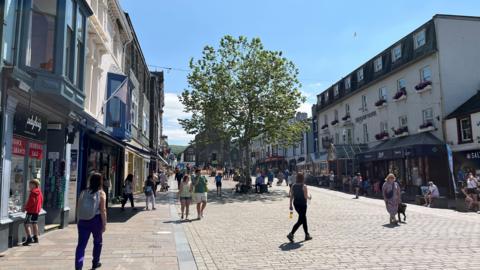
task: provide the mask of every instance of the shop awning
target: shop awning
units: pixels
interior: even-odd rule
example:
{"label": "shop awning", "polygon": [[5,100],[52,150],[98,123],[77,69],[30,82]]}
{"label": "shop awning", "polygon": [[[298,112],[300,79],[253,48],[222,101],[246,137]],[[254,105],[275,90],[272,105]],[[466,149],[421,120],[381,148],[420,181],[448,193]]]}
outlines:
{"label": "shop awning", "polygon": [[380,144],[368,150],[357,155],[358,159],[361,161],[388,160],[407,157],[435,155],[445,152],[445,144],[433,135],[430,133],[420,133],[414,135],[391,139]]}
{"label": "shop awning", "polygon": [[127,142],[126,144],[126,148],[131,151],[140,156],[141,156],[146,159],[150,159],[151,157],[151,151],[139,145],[136,145],[130,142]]}
{"label": "shop awning", "polygon": [[311,153],[310,156],[313,163],[327,162],[325,161],[327,161],[327,155],[329,155],[325,152],[314,152],[316,153]]}
{"label": "shop awning", "polygon": [[169,165],[169,164],[163,157],[159,156],[157,156],[159,160],[161,160],[165,165]]}

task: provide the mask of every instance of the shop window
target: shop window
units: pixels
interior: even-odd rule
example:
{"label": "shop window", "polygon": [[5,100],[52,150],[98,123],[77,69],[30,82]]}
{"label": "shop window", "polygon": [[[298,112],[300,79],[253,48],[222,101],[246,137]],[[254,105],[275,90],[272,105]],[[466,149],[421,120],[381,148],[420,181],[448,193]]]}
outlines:
{"label": "shop window", "polygon": [[402,53],[401,44],[400,44],[396,46],[392,49],[391,53],[392,55],[392,62],[396,62],[398,60],[402,57]]}
{"label": "shop window", "polygon": [[374,60],[374,72],[377,72],[382,70],[382,56],[379,57]]}
{"label": "shop window", "polygon": [[350,76],[348,77],[344,80],[345,88],[346,89],[350,89],[351,87],[351,78]]}
{"label": "shop window", "polygon": [[425,29],[422,29],[422,30],[414,34],[414,49],[417,49],[423,46],[426,42]]}
{"label": "shop window", "polygon": [[349,104],[345,104],[345,113],[346,117],[348,115],[350,115],[350,109]]}
{"label": "shop window", "polygon": [[423,119],[423,124],[432,123],[433,123],[433,109],[431,108],[427,108],[429,109],[426,109],[422,111]]}
{"label": "shop window", "polygon": [[363,81],[364,77],[363,68],[359,68],[361,69],[357,70],[357,82]]}
{"label": "shop window", "polygon": [[42,69],[51,72],[54,70],[54,64],[55,32],[57,9],[57,0],[32,0],[31,15],[30,36],[27,50],[26,65],[33,68]]}
{"label": "shop window", "polygon": [[10,178],[9,205],[9,214],[13,214],[21,212],[25,199],[26,186],[25,177],[27,176],[26,171],[25,165],[26,149],[26,140],[17,138],[13,138],[12,145],[11,175]]}
{"label": "shop window", "polygon": [[473,142],[472,141],[472,132],[471,121],[470,117],[466,117],[459,120],[459,125],[460,131],[459,129],[460,137],[459,143]]}
{"label": "shop window", "polygon": [[14,48],[16,32],[16,14],[17,0],[6,0],[4,4],[5,6],[4,22],[3,53],[3,59],[8,63],[13,64],[14,54]]}
{"label": "shop window", "polygon": [[430,66],[426,66],[420,70],[421,82],[431,81],[432,80],[431,76],[432,77]]}
{"label": "shop window", "polygon": [[79,12],[77,12],[77,18],[76,16],[77,21],[76,26],[77,26],[76,45],[76,71],[75,84],[78,88],[82,89],[83,87],[83,81],[84,69],[83,71],[84,63],[84,53],[85,47],[84,49],[85,21],[85,17]]}

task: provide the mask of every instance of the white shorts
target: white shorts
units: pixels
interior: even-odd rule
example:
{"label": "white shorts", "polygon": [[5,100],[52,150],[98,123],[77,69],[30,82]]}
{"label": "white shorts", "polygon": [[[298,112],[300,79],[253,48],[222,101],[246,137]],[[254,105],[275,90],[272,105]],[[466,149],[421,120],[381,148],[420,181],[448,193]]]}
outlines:
{"label": "white shorts", "polygon": [[194,193],[194,198],[196,203],[205,202],[207,202],[207,193]]}

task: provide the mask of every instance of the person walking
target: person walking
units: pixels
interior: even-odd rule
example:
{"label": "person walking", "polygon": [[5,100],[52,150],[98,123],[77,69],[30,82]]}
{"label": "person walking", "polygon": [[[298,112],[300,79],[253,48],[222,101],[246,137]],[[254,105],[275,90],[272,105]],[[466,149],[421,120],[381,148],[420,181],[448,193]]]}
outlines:
{"label": "person walking", "polygon": [[281,186],[285,178],[284,177],[284,173],[280,171],[279,171],[277,175],[277,186]]}
{"label": "person walking", "polygon": [[[478,179],[470,172],[467,177],[466,183],[467,185],[467,190],[466,188],[467,193],[472,200],[471,206],[476,205],[478,205]],[[479,210],[480,210],[480,209],[476,209]]]}
{"label": "person walking", "polygon": [[382,187],[382,191],[387,211],[390,216],[390,224],[399,224],[395,217],[398,211],[398,205],[400,204],[401,196],[400,188],[393,173],[388,174]]}
{"label": "person walking", "polygon": [[149,175],[146,180],[144,186],[144,191],[146,198],[146,210],[149,211],[149,202],[151,202],[152,210],[156,210],[155,205],[155,197],[154,190],[155,184],[153,180],[153,176],[151,175]]}
{"label": "person walking", "polygon": [[189,213],[189,209],[192,199],[192,195],[193,187],[190,181],[189,175],[185,175],[182,180],[178,194],[179,200],[180,198],[181,208],[181,219],[183,220],[185,216],[186,221],[187,220],[188,220]]}
{"label": "person walking", "polygon": [[359,198],[360,188],[361,184],[362,186],[362,177],[360,173],[356,173],[358,174],[353,178],[353,186],[355,194],[355,199],[357,199]]}
{"label": "person walking", "polygon": [[177,169],[176,167],[175,172],[175,178],[177,182],[178,186],[177,186],[179,190],[181,182],[183,178],[183,174],[178,167]]}
{"label": "person walking", "polygon": [[39,243],[38,217],[43,205],[43,197],[42,193],[40,189],[40,181],[37,179],[33,179],[29,181],[30,193],[26,204],[24,208],[26,214],[24,224],[25,233],[27,237],[26,241],[23,244],[23,246],[27,246],[33,243]]}
{"label": "person walking", "polygon": [[290,173],[287,168],[286,170],[285,168],[284,173],[284,178],[287,186],[289,186],[289,181]]}
{"label": "person walking", "polygon": [[308,193],[307,187],[304,183],[304,174],[299,173],[296,178],[296,183],[292,185],[289,195],[290,199],[290,206],[289,208],[292,212],[294,207],[299,216],[298,220],[293,227],[291,232],[287,236],[290,242],[294,242],[294,234],[302,224],[305,235],[305,242],[312,239],[308,231],[307,218],[306,214],[307,210],[307,200],[312,198]]}
{"label": "person walking", "polygon": [[217,196],[221,196],[222,184],[222,175],[220,171],[215,177],[215,181],[217,190]]}
{"label": "person walking", "polygon": [[192,178],[192,183],[194,190],[194,199],[196,202],[197,213],[197,217],[200,221],[204,216],[204,211],[206,207],[207,203],[207,187],[208,183],[207,179],[203,176],[201,174],[201,170],[196,168],[195,173],[195,174]]}
{"label": "person walking", "polygon": [[271,187],[272,187],[272,184],[274,180],[274,174],[271,169],[269,169],[267,174],[268,182],[268,186]]}
{"label": "person walking", "polygon": [[81,192],[78,204],[77,212],[78,226],[78,241],[75,256],[75,269],[78,270],[83,269],[85,250],[91,233],[93,236],[93,252],[92,269],[96,269],[101,266],[100,259],[103,241],[102,235],[106,230],[107,219],[106,202],[106,193],[102,190],[103,180],[101,173],[95,173],[90,176],[88,189]]}
{"label": "person walking", "polygon": [[133,190],[133,174],[128,174],[126,179],[125,180],[123,190],[123,199],[121,203],[121,210],[124,211],[125,204],[126,204],[129,199],[131,206],[131,207],[133,210],[137,210],[134,205]]}

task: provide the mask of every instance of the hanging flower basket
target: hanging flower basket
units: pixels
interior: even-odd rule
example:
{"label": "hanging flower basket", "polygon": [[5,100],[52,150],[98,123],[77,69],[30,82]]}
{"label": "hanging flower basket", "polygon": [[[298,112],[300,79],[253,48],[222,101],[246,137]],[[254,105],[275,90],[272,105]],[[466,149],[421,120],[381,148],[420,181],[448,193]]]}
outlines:
{"label": "hanging flower basket", "polygon": [[328,124],[324,124],[321,128],[322,130],[328,128]]}
{"label": "hanging flower basket", "polygon": [[377,140],[381,140],[388,139],[389,135],[388,132],[384,131],[385,132],[382,132],[378,134],[375,135],[375,137]]}
{"label": "hanging flower basket", "polygon": [[376,100],[375,105],[377,107],[382,107],[386,105],[387,101],[385,99],[381,99],[377,101]]}
{"label": "hanging flower basket", "polygon": [[399,128],[395,130],[394,131],[395,136],[399,137],[402,136],[408,135],[408,127],[402,127],[400,128]]}
{"label": "hanging flower basket", "polygon": [[407,94],[406,90],[405,88],[402,88],[394,95],[393,99],[396,101],[398,101],[406,98]]}
{"label": "hanging flower basket", "polygon": [[338,124],[340,122],[337,120],[333,120],[331,123],[332,126],[334,126]]}
{"label": "hanging flower basket", "polygon": [[430,86],[431,89],[432,83],[431,81],[425,81],[423,82],[422,82],[416,85],[415,88],[418,91],[424,90],[426,88]]}
{"label": "hanging flower basket", "polygon": [[343,122],[344,121],[350,120],[350,114],[348,114],[343,117],[342,118]]}

